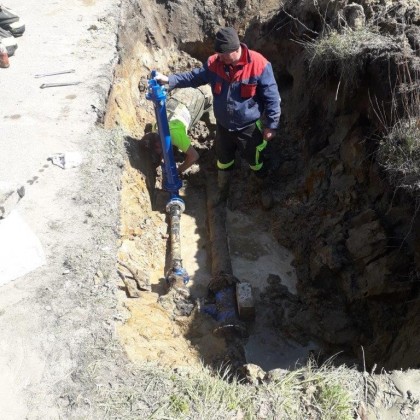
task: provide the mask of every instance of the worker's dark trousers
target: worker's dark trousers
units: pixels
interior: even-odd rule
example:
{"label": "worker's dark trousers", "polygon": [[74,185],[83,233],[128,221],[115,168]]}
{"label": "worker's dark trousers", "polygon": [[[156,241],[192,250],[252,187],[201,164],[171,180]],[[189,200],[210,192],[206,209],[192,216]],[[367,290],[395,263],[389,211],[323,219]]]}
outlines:
{"label": "worker's dark trousers", "polygon": [[235,154],[238,149],[241,157],[246,160],[251,168],[257,176],[264,176],[268,168],[264,164],[267,160],[268,152],[267,147],[270,143],[263,140],[263,135],[260,128],[254,122],[252,124],[238,131],[229,131],[218,123],[216,133],[215,146],[217,162],[217,166],[219,170],[229,170],[233,169],[235,162]]}

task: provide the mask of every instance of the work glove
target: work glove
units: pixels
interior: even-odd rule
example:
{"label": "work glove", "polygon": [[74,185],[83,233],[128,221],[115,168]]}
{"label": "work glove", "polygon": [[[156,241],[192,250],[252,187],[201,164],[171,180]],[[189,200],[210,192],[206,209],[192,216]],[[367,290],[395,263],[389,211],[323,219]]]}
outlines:
{"label": "work glove", "polygon": [[271,141],[276,135],[276,130],[268,128],[265,128],[263,132],[263,136],[264,140],[269,141]]}
{"label": "work glove", "polygon": [[162,74],[158,72],[156,72],[156,74],[154,78],[160,85],[168,83],[168,79],[169,80],[167,76]]}

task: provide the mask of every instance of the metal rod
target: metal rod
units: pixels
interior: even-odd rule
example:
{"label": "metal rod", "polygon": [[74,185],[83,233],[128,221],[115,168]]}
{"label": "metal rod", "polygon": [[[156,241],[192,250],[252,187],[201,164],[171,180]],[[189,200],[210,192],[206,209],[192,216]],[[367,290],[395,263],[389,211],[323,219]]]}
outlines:
{"label": "metal rod", "polygon": [[34,75],[35,78],[39,78],[48,76],[59,75],[64,74],[73,73],[76,71],[73,69],[69,70],[67,70],[58,72],[42,74],[38,74]]}
{"label": "metal rod", "polygon": [[68,86],[73,85],[77,85],[81,83],[80,81],[76,82],[71,82],[53,83],[45,83],[41,85],[40,86],[41,89],[52,87]]}

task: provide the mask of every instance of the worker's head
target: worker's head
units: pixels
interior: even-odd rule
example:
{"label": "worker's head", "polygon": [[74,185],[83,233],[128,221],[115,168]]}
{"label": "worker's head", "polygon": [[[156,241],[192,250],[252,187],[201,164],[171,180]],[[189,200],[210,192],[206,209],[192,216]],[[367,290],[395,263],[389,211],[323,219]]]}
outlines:
{"label": "worker's head", "polygon": [[162,149],[160,137],[158,133],[157,132],[153,132],[151,133],[150,134],[150,147],[152,151],[159,155],[162,155]]}
{"label": "worker's head", "polygon": [[147,147],[151,154],[151,158],[154,164],[157,166],[159,165],[162,158],[162,150],[160,138],[158,133],[156,132],[151,131],[146,134],[145,135],[142,140],[142,144]]}
{"label": "worker's head", "polygon": [[240,59],[241,55],[241,48],[239,38],[237,33],[234,28],[230,27],[223,27],[218,30],[215,41],[214,48],[217,53],[220,60],[225,64],[234,64]]}

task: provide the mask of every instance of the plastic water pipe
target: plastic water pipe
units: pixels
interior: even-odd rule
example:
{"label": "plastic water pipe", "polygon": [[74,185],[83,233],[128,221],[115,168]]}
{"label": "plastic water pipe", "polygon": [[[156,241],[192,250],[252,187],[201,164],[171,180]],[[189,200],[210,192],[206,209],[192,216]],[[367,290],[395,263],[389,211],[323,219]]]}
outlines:
{"label": "plastic water pipe", "polygon": [[166,109],[166,105],[167,93],[165,87],[161,85],[154,79],[156,75],[156,70],[151,71],[151,77],[148,82],[148,91],[145,98],[153,101],[158,130],[161,142],[163,157],[162,169],[163,177],[163,189],[170,193],[170,199],[166,206],[166,210],[170,217],[171,267],[167,273],[166,280],[170,286],[184,284],[188,283],[190,277],[182,266],[180,234],[180,218],[182,213],[185,209],[185,203],[179,196],[179,190],[182,186],[182,182],[178,175],[173,153],[169,126]]}

